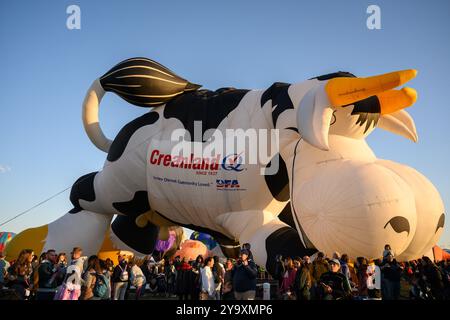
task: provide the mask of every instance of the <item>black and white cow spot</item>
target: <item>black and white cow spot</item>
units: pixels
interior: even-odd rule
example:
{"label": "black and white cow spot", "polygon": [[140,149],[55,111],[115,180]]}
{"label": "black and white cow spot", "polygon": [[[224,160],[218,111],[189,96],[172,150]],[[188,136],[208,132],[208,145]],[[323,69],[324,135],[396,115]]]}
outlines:
{"label": "black and white cow spot", "polygon": [[94,187],[94,181],[95,177],[98,172],[93,172],[82,176],[76,180],[72,187],[70,195],[70,200],[74,206],[74,208],[68,212],[73,213],[78,213],[83,209],[78,200],[84,200],[90,202],[95,201],[96,197]]}
{"label": "black and white cow spot", "polygon": [[113,162],[119,159],[122,155],[132,135],[139,129],[144,126],[151,125],[155,123],[159,118],[159,114],[156,112],[150,112],[132,121],[123,127],[112,143],[108,153],[107,160]]}
{"label": "black and white cow spot", "polygon": [[132,200],[124,202],[115,202],[112,204],[115,209],[121,213],[128,216],[136,217],[150,210],[150,206],[149,204],[147,191],[136,191]]}
{"label": "black and white cow spot", "polygon": [[166,104],[163,114],[166,119],[174,118],[178,119],[189,133],[193,142],[194,140],[194,121],[201,121],[202,127],[202,139],[206,130],[217,128],[224,119],[228,116],[230,112],[234,110],[245,95],[250,90],[228,88],[224,88],[216,91],[202,90],[186,93],[174,98]]}

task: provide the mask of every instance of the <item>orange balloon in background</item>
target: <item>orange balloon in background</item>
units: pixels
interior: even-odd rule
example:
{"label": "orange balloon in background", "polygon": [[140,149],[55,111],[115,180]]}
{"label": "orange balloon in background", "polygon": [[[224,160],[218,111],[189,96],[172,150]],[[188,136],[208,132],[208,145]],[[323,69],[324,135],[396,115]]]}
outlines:
{"label": "orange balloon in background", "polygon": [[209,251],[206,246],[206,245],[201,242],[197,240],[185,240],[181,245],[181,246],[180,250],[176,251],[174,255],[175,257],[179,255],[181,259],[186,258],[187,261],[196,259],[198,255],[202,255],[204,259],[205,258],[209,255]]}

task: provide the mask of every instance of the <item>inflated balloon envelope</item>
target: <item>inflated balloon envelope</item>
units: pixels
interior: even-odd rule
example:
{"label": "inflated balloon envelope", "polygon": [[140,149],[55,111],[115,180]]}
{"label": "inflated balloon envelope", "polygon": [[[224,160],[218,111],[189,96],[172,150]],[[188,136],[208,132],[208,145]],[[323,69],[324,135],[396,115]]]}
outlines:
{"label": "inflated balloon envelope", "polygon": [[[330,255],[336,251],[349,254],[352,258],[363,256],[370,259],[380,257],[384,244],[390,244],[398,259],[413,259],[429,252],[442,233],[445,218],[443,204],[439,193],[425,177],[412,168],[376,157],[364,139],[377,127],[416,141],[418,137],[413,119],[405,110],[418,99],[415,89],[402,86],[416,76],[416,70],[403,70],[360,79],[347,72],[337,72],[293,84],[275,83],[267,90],[241,90],[229,88],[211,92],[180,77],[155,61],[144,58],[133,58],[121,62],[92,84],[83,103],[83,122],[87,134],[95,146],[108,154],[103,171],[84,176],[75,182],[70,196],[74,208],[64,216],[46,226],[27,230],[14,239],[21,247],[38,243],[36,252],[50,248],[65,251],[74,246],[82,246],[86,254],[98,253],[105,235],[116,247],[142,255],[151,254],[155,246],[159,228],[180,225],[212,235],[223,251],[234,252],[244,243],[249,243],[256,262],[273,273],[276,255],[293,256],[309,255],[321,250]],[[192,130],[195,121],[202,121],[202,128],[223,132],[228,129],[278,129],[280,133],[280,169],[272,176],[259,174],[272,163],[262,161],[253,166],[237,161],[241,151],[231,155],[234,160],[232,165],[226,162],[230,154],[221,155],[226,166],[219,165],[213,170],[194,170],[196,166],[173,164],[170,156],[160,161],[151,161],[150,154],[170,155],[171,134],[176,129]],[[107,91],[115,93],[132,104],[150,108],[149,112],[126,125],[113,140],[108,139],[101,129],[98,118],[100,102]],[[119,214],[110,227],[112,214]],[[219,184],[218,181],[234,181],[229,184]]]}

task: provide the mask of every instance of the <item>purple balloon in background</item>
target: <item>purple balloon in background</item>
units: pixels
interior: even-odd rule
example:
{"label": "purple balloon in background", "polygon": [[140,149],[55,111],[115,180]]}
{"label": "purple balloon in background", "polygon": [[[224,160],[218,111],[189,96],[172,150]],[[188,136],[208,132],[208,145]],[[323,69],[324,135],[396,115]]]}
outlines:
{"label": "purple balloon in background", "polygon": [[164,252],[168,250],[172,247],[176,240],[176,233],[173,231],[169,231],[169,236],[168,240],[158,240],[155,247],[155,250],[160,252]]}

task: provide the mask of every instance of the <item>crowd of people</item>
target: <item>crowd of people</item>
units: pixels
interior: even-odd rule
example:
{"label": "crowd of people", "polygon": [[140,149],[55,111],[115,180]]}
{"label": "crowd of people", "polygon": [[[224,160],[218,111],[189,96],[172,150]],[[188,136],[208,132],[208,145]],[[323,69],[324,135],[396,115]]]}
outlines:
{"label": "crowd of people", "polygon": [[[122,255],[118,255],[118,262],[115,266],[111,259],[102,260],[94,255],[89,257],[83,256],[82,248],[76,247],[71,251],[70,262],[66,254],[49,250],[37,257],[32,250],[24,249],[16,260],[8,262],[0,252],[0,290],[4,299],[43,300],[125,300],[130,299],[130,292],[134,293],[133,299],[140,299],[145,294],[158,295],[163,298],[186,300],[255,300],[257,293],[257,283],[267,281],[271,278],[264,269],[255,264],[249,244],[245,244],[242,248],[238,259],[227,259],[223,265],[218,256],[204,258],[201,254],[194,260],[189,261],[178,256],[172,259],[161,259],[157,262],[151,255],[142,260]],[[372,299],[397,300],[401,298],[401,288],[407,288],[402,297],[417,300],[450,300],[450,261],[441,261],[436,264],[427,257],[409,262],[397,262],[391,248],[387,244],[381,258],[372,262],[360,256],[352,263],[347,255],[335,252],[330,259],[320,252],[311,257],[276,257],[276,265],[272,280],[277,288],[271,299],[298,300],[361,300]]]}

